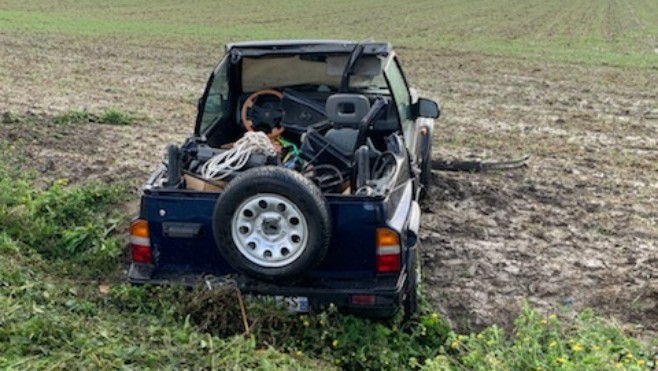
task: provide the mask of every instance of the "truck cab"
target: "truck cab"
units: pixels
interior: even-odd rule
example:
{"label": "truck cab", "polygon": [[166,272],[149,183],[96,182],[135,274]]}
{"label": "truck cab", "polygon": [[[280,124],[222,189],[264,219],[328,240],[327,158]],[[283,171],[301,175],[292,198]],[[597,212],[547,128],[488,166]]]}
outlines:
{"label": "truck cab", "polygon": [[213,71],[199,101],[194,136],[167,148],[167,161],[150,176],[142,189],[140,213],[131,225],[132,263],[127,278],[138,284],[184,281],[192,285],[210,277],[234,276],[241,290],[248,294],[284,297],[300,312],[334,305],[343,310],[374,316],[392,316],[402,305],[409,314],[416,309],[420,213],[419,200],[429,180],[433,125],[440,112],[436,102],[414,96],[392,47],[389,43],[324,40],[247,42],[226,45],[226,54]]}

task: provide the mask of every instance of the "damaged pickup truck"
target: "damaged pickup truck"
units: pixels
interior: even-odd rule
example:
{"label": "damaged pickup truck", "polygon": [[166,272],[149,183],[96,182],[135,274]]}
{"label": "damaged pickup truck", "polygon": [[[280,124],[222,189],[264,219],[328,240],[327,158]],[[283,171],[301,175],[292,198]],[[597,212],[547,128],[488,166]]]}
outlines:
{"label": "damaged pickup truck", "polygon": [[128,275],[132,283],[199,282],[199,278],[232,275],[244,294],[283,297],[299,312],[334,305],[343,310],[371,316],[389,317],[402,307],[408,315],[416,311],[419,274],[418,232],[420,217],[419,199],[430,178],[431,143],[434,121],[441,113],[436,102],[418,97],[409,87],[394,51],[389,43],[307,40],[248,42],[227,45],[224,59],[216,66],[200,99],[194,135],[181,144],[167,147],[167,160],[144,184],[139,215],[131,224],[132,263]]}

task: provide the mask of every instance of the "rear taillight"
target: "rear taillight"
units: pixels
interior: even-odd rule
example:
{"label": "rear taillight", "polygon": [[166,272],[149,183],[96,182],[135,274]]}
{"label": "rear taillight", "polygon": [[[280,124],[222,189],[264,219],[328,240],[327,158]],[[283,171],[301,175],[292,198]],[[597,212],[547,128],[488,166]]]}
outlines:
{"label": "rear taillight", "polygon": [[399,272],[401,268],[401,254],[400,239],[398,233],[388,228],[377,228],[377,273],[384,273]]}
{"label": "rear taillight", "polygon": [[136,219],[131,223],[130,230],[130,238],[132,261],[138,263],[152,264],[153,262],[150,240],[150,235],[147,221],[142,219]]}

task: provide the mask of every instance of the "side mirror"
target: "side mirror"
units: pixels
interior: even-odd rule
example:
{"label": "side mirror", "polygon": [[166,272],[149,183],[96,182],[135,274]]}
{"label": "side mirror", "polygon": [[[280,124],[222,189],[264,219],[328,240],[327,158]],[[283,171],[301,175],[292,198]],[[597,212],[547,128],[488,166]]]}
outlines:
{"label": "side mirror", "polygon": [[440,109],[438,103],[432,100],[424,98],[419,98],[416,104],[416,117],[435,118],[433,119],[439,118],[440,114]]}

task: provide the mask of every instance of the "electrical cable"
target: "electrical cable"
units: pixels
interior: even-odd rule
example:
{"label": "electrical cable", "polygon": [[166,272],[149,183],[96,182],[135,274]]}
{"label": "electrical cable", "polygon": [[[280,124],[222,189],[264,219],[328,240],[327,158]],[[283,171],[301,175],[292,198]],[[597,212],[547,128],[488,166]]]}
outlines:
{"label": "electrical cable", "polygon": [[[296,144],[287,140],[280,136],[277,140],[283,149],[287,149],[287,152],[283,158],[282,162],[285,167],[293,169],[297,168],[301,169],[304,167],[304,163],[300,155],[300,150]],[[296,165],[299,164],[299,167]]]}
{"label": "electrical cable", "polygon": [[250,131],[245,133],[243,137],[236,141],[233,147],[209,159],[201,168],[200,172],[202,177],[209,179],[222,180],[229,176],[234,172],[243,168],[247,163],[251,155],[255,153],[271,156],[276,155],[276,151],[270,139],[265,133],[256,131]]}

